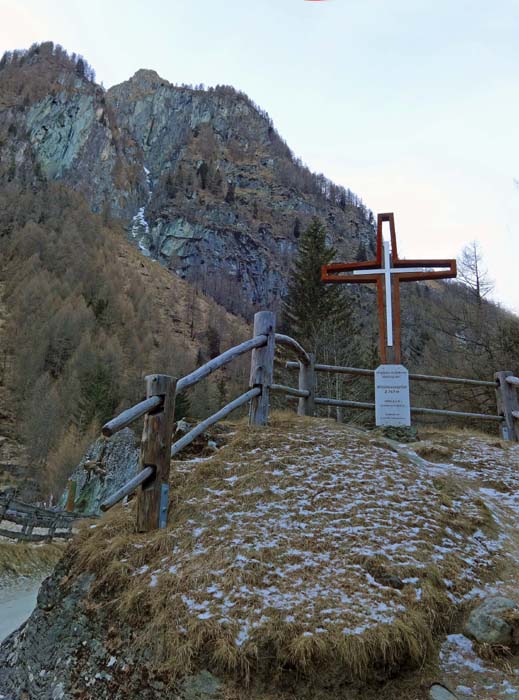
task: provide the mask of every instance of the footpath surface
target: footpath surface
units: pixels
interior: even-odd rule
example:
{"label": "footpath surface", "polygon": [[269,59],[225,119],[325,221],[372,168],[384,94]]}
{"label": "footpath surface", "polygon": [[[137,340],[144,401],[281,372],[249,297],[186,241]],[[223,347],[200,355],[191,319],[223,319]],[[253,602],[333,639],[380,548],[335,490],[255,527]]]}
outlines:
{"label": "footpath surface", "polygon": [[13,631],[19,627],[30,615],[36,605],[37,594],[41,583],[42,577],[38,578],[23,578],[13,585],[5,586],[0,586],[0,643]]}

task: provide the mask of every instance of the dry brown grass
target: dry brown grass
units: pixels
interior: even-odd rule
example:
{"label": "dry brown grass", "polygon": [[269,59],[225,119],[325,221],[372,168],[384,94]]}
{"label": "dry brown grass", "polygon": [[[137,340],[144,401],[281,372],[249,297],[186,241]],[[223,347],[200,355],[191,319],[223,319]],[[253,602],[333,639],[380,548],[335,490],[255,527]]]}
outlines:
{"label": "dry brown grass", "polygon": [[28,544],[0,540],[0,575],[12,577],[35,575],[49,570],[56,564],[63,554],[65,550],[65,546],[59,543],[39,544]]}
{"label": "dry brown grass", "polygon": [[339,669],[344,682],[388,678],[402,669],[420,668],[431,658],[437,635],[449,625],[470,589],[495,574],[498,555],[491,556],[474,534],[482,530],[490,540],[495,527],[485,505],[466,495],[455,480],[424,478],[407,459],[379,446],[369,436],[328,421],[295,418],[292,414],[277,414],[270,429],[252,430],[241,422],[228,445],[207,461],[173,462],[171,484],[172,501],[168,529],[144,535],[135,533],[132,507],[117,507],[96,525],[85,525],[72,545],[73,571],[88,570],[97,574],[91,598],[109,608],[111,615],[135,628],[134,645],[150,657],[154,666],[170,672],[172,678],[203,666],[234,674],[246,679],[282,668],[309,675]]}

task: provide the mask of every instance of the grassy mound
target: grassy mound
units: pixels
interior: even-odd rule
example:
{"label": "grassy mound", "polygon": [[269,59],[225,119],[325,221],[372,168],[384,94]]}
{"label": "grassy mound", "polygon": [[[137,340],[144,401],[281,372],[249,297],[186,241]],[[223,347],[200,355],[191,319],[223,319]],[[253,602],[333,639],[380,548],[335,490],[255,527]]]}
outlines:
{"label": "grassy mound", "polygon": [[277,414],[268,429],[252,430],[244,424],[237,425],[228,445],[209,459],[173,462],[169,522],[167,530],[145,535],[135,534],[133,506],[117,507],[97,524],[85,525],[71,545],[72,573],[88,570],[97,576],[91,595],[96,606],[106,606],[112,621],[121,620],[135,628],[134,645],[154,667],[168,671],[172,678],[202,667],[247,678],[255,674],[275,674],[288,669],[307,675],[339,674],[343,682],[387,679],[399,671],[425,664],[440,632],[446,628],[467,593],[493,575],[500,556],[493,521],[480,499],[464,492],[455,480],[428,475],[409,460],[368,435],[334,422]]}

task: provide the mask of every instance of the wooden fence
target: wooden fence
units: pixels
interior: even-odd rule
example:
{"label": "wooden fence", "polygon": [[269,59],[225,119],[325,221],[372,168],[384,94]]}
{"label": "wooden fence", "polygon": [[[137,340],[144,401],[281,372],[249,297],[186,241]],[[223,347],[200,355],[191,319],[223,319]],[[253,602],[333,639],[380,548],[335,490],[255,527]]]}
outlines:
{"label": "wooden fence", "polygon": [[[68,539],[73,535],[72,526],[77,519],[87,517],[95,517],[76,513],[50,510],[17,500],[12,492],[0,492],[0,536],[22,542],[49,542],[55,539]],[[1,526],[4,521],[21,526],[21,529],[8,529]],[[43,533],[35,533],[34,529],[47,530]]]}
{"label": "wooden fence", "polygon": [[[275,314],[263,310],[254,316],[254,337],[234,347],[179,380],[166,375],[151,375],[146,378],[146,398],[104,425],[101,432],[107,438],[144,416],[139,473],[100,506],[105,511],[137,490],[137,531],[145,532],[166,526],[169,501],[169,480],[170,458],[182,450],[210,427],[243,405],[250,404],[249,421],[251,426],[265,426],[268,420],[270,392],[280,393],[289,398],[298,398],[298,415],[313,416],[317,406],[336,406],[357,409],[375,409],[375,403],[342,400],[315,396],[316,372],[329,372],[372,377],[375,370],[317,364],[313,355],[309,353],[293,338],[275,332]],[[196,426],[172,445],[175,397],[176,393],[188,389],[238,357],[251,351],[251,370],[248,390]],[[411,374],[410,380],[488,387],[496,390],[497,414],[485,414],[416,407],[411,408],[412,413],[476,419],[494,422],[500,426],[502,435],[506,440],[519,441],[519,405],[517,394],[519,379],[511,372],[501,371],[496,373],[493,381]],[[286,368],[298,370],[298,387],[274,383],[274,354],[277,345],[286,347],[295,354],[298,362],[286,362]]]}

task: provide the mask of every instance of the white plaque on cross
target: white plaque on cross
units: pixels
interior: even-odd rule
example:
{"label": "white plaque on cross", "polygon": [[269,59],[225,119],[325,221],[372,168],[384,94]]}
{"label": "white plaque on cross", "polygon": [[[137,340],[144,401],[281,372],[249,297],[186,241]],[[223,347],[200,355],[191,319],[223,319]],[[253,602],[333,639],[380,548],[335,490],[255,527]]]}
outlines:
{"label": "white plaque on cross", "polygon": [[395,365],[385,364],[379,366],[375,371],[375,402],[376,426],[411,426],[410,411],[409,378],[408,370],[402,365]]}

